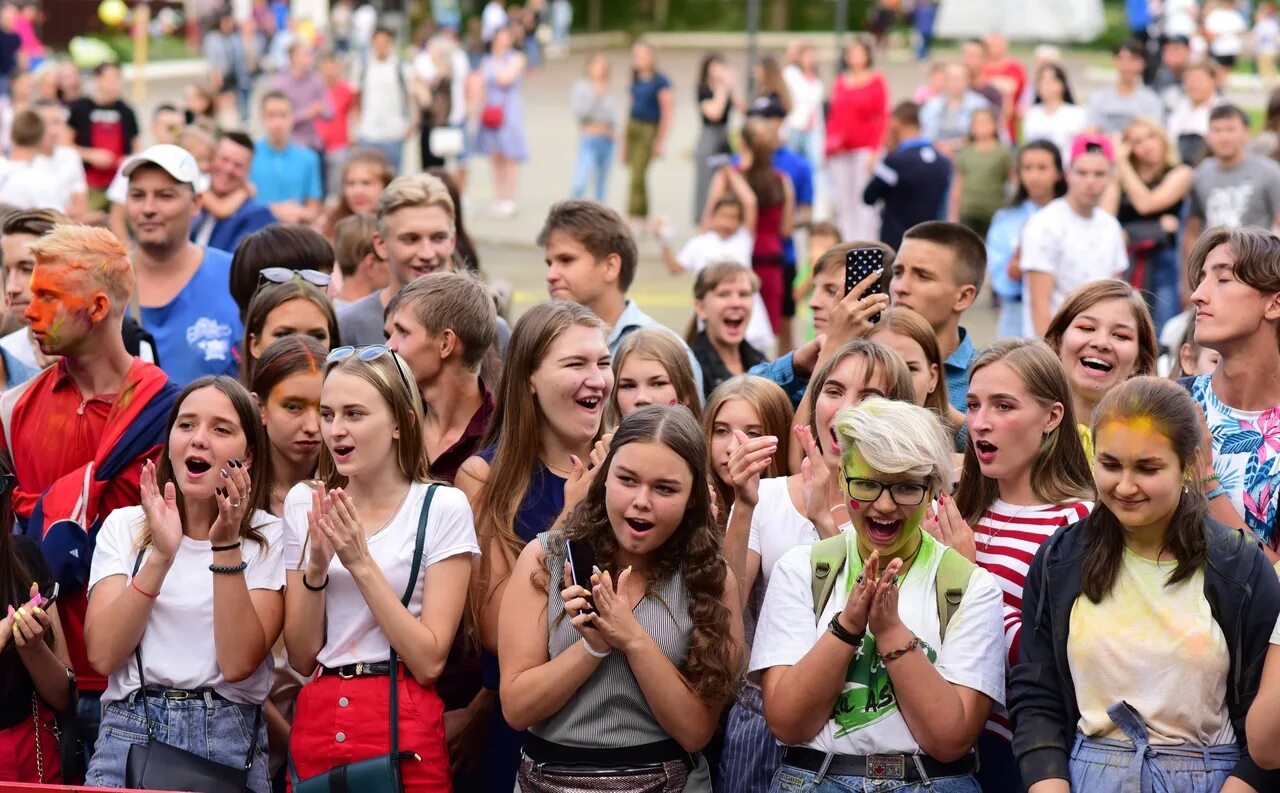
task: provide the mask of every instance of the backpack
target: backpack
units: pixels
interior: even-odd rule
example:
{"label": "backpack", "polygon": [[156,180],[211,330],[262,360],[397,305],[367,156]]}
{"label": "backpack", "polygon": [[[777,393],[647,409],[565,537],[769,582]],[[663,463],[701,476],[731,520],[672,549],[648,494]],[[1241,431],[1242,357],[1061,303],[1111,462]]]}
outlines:
{"label": "backpack", "polygon": [[[945,547],[936,575],[936,588],[937,608],[940,625],[940,638],[944,640],[949,623],[957,610],[967,589],[967,585],[976,566],[951,548]],[[844,565],[847,557],[846,539],[842,534],[816,542],[811,548],[811,584],[814,606],[815,622],[819,621],[835,587],[839,572]]]}

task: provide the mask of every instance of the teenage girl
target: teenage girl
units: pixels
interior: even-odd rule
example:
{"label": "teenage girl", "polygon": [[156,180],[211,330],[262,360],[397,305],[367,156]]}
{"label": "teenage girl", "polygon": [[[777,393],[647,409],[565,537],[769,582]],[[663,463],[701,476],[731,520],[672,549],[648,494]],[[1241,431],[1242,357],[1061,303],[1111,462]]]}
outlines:
{"label": "teenage girl", "polygon": [[636,410],[653,404],[670,406],[683,403],[699,420],[701,416],[701,396],[698,391],[686,349],[677,336],[667,328],[655,327],[637,330],[627,335],[620,344],[613,361],[614,385],[606,413],[606,426],[614,427]]}
{"label": "teenage girl", "polygon": [[[328,276],[318,271],[293,271],[271,268],[263,272],[264,284],[255,294],[249,305],[245,320],[245,330],[241,360],[241,380],[247,385],[252,382],[259,357],[272,342],[294,335],[303,335],[316,341],[327,351],[340,344],[339,328],[333,304],[322,290],[328,284]],[[265,275],[286,279],[283,283],[267,282]]]}
{"label": "teenage girl", "polygon": [[785,466],[789,456],[790,431],[794,414],[789,398],[779,386],[766,378],[750,375],[738,375],[724,382],[711,393],[703,413],[703,428],[710,456],[709,460],[713,475],[712,483],[715,490],[721,519],[725,521],[734,502],[734,490],[729,468],[730,455],[740,444],[738,432],[748,440],[767,436],[777,438],[780,451],[762,474],[767,478],[786,476]]}
{"label": "teenage girl", "polygon": [[355,151],[347,158],[342,168],[340,178],[340,191],[337,203],[317,219],[315,227],[328,241],[333,242],[337,223],[351,215],[375,212],[379,195],[395,177],[395,171],[384,153],[375,149],[362,148]]}

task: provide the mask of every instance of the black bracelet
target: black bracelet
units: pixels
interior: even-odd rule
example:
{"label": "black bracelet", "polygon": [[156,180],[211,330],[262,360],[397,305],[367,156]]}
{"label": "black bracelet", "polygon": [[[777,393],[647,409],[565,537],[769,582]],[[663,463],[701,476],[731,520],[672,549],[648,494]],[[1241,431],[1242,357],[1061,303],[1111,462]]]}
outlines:
{"label": "black bracelet", "polygon": [[329,576],[327,573],[322,584],[318,586],[311,586],[307,580],[305,572],[304,571],[302,579],[304,586],[308,591],[317,592],[323,591],[327,586],[329,582]]}
{"label": "black bracelet", "polygon": [[238,540],[233,544],[217,546],[219,545],[211,546],[211,550],[214,552],[228,551],[237,549],[241,547],[241,541]]}
{"label": "black bracelet", "polygon": [[829,632],[841,641],[853,647],[857,648],[861,646],[865,635],[865,631],[855,634],[848,631],[839,621],[839,612],[832,619],[829,625]]}
{"label": "black bracelet", "polygon": [[232,566],[223,566],[211,564],[207,567],[210,571],[216,574],[234,574],[243,572],[247,567],[247,561],[241,561],[238,565]]}

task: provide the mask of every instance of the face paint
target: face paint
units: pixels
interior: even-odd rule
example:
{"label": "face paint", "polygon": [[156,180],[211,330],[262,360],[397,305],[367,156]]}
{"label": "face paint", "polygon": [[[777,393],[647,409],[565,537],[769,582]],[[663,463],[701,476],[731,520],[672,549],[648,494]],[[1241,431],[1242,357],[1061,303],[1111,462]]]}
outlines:
{"label": "face paint", "polygon": [[32,300],[24,313],[34,337],[45,354],[60,354],[65,345],[73,344],[94,326],[93,313],[95,299],[99,293],[91,290],[83,283],[83,273],[71,266],[36,266],[31,279]]}
{"label": "face paint", "polygon": [[[929,499],[914,507],[904,507],[894,503],[889,511],[884,511],[884,505],[891,499],[883,492],[876,502],[870,503],[856,501],[848,493],[848,479],[866,479],[888,483],[913,480],[879,472],[868,464],[854,444],[850,444],[842,462],[843,474],[840,482],[849,510],[849,516],[855,530],[857,550],[860,557],[866,559],[873,550],[878,551],[883,565],[893,558],[909,559],[918,548],[921,541],[920,534]],[[874,540],[868,526],[869,518],[881,522],[902,521],[892,539]]]}

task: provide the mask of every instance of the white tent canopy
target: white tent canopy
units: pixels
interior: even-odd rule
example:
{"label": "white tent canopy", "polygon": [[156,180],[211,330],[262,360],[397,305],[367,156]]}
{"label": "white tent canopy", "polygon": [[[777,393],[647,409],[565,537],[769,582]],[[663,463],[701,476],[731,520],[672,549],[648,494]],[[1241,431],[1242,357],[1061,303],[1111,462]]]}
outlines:
{"label": "white tent canopy", "polygon": [[934,34],[944,38],[961,38],[980,37],[992,31],[999,31],[1012,40],[1042,42],[1087,42],[1096,39],[1104,30],[1106,24],[1102,0],[941,0]]}

